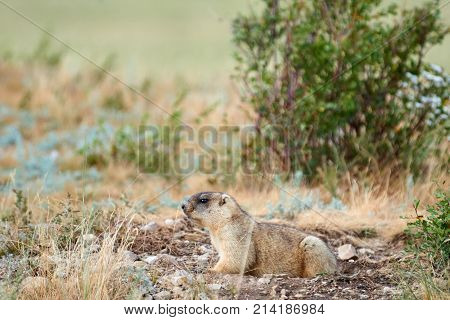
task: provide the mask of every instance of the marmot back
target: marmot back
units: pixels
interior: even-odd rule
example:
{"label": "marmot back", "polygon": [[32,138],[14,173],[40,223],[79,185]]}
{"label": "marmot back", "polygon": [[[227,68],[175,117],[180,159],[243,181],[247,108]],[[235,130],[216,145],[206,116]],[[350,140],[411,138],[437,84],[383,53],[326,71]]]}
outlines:
{"label": "marmot back", "polygon": [[332,273],[336,271],[336,260],[333,254],[324,242],[316,237],[308,235],[295,228],[271,223],[256,222],[249,214],[244,211],[232,197],[227,194],[218,192],[202,192],[194,195],[182,203],[182,208],[187,217],[209,230],[212,244],[219,253],[219,261],[211,271],[222,273],[244,273],[259,276],[266,274],[279,274],[283,273],[300,277],[311,277],[321,273]]}

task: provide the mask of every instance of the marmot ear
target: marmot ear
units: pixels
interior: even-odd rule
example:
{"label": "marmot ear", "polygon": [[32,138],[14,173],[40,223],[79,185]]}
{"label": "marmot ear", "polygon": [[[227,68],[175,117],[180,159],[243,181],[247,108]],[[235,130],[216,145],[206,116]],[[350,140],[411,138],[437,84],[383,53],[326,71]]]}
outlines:
{"label": "marmot ear", "polygon": [[230,196],[226,194],[222,194],[221,199],[219,203],[220,207],[221,206],[226,203],[226,200],[227,202],[230,198]]}

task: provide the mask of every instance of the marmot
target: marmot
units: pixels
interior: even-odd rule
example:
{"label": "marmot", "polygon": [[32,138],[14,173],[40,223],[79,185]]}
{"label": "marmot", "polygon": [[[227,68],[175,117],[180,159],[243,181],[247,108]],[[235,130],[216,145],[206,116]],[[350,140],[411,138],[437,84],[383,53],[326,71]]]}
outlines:
{"label": "marmot", "polygon": [[296,277],[312,277],[321,273],[334,273],[337,268],[336,258],[324,242],[316,237],[308,235],[293,227],[255,221],[250,215],[241,208],[234,198],[227,194],[219,192],[200,192],[190,197],[188,201],[183,201],[182,208],[186,216],[209,230],[212,243],[219,255],[219,261],[211,271],[219,273],[237,273],[258,276],[265,274],[286,274]]}

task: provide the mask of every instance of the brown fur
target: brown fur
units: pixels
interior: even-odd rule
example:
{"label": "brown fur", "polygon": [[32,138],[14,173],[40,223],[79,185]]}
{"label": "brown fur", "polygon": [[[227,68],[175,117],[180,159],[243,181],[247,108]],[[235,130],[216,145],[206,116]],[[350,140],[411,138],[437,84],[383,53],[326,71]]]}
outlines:
{"label": "brown fur", "polygon": [[188,217],[209,230],[212,244],[219,253],[219,261],[211,271],[222,273],[244,273],[256,276],[260,276],[264,274],[287,274],[300,277],[311,277],[321,273],[331,273],[336,271],[336,259],[325,243],[317,237],[308,235],[295,228],[271,223],[256,222],[249,214],[244,211],[232,197],[224,193],[216,192],[202,192],[191,196],[189,200],[183,202],[182,206],[183,210]]}

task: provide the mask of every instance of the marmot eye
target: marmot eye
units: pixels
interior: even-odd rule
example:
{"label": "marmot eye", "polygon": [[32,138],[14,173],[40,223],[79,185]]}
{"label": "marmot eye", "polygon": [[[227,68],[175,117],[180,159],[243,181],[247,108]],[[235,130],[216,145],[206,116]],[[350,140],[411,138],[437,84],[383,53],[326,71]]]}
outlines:
{"label": "marmot eye", "polygon": [[208,201],[208,199],[200,199],[200,202],[203,203],[207,203]]}

